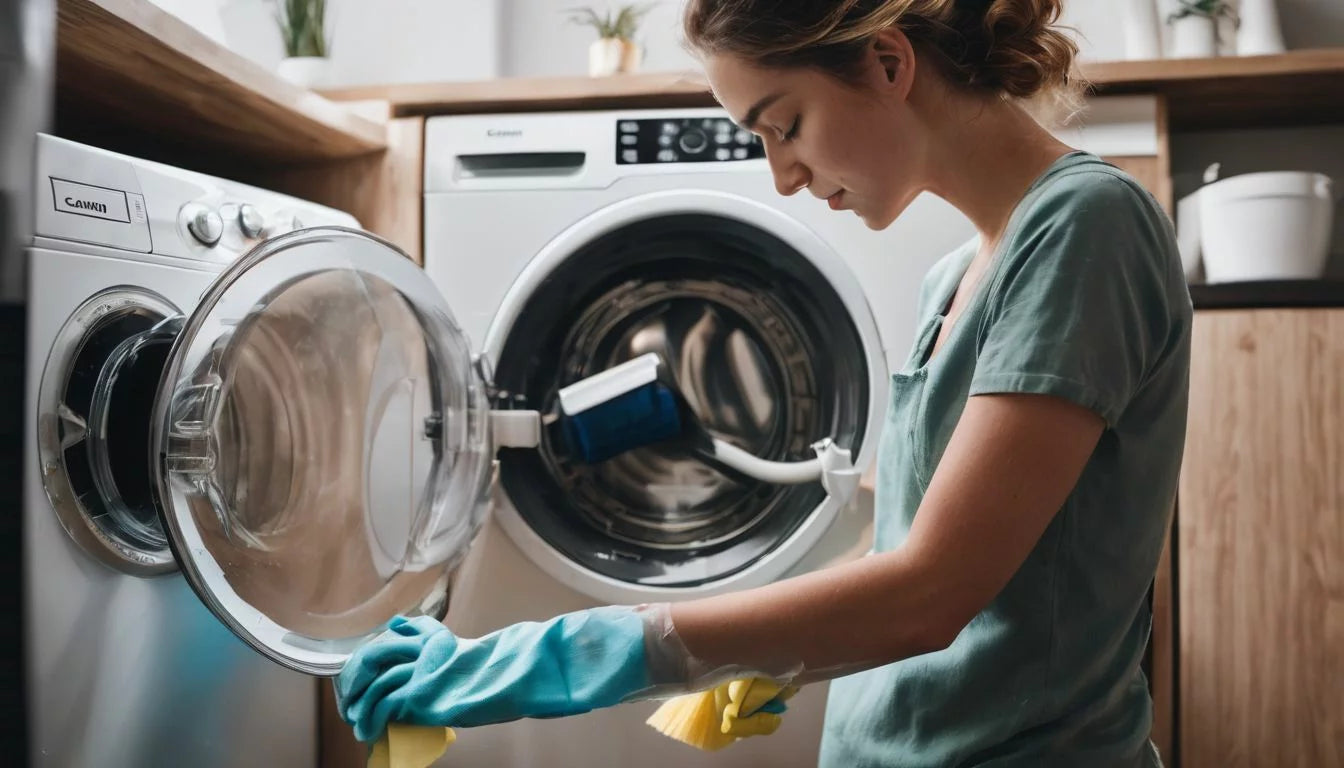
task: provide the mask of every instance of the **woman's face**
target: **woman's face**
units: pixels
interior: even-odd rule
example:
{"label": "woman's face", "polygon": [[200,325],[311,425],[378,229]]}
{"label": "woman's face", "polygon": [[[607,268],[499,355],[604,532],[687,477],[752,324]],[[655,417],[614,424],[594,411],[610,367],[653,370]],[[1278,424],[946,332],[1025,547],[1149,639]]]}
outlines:
{"label": "woman's face", "polygon": [[917,159],[923,157],[920,124],[907,102],[914,57],[886,53],[878,43],[865,61],[863,81],[854,88],[814,69],[765,69],[728,54],[707,58],[706,72],[715,95],[736,122],[761,137],[779,193],[788,196],[804,188],[837,211],[853,211],[873,230],[887,227],[919,193],[923,174]]}

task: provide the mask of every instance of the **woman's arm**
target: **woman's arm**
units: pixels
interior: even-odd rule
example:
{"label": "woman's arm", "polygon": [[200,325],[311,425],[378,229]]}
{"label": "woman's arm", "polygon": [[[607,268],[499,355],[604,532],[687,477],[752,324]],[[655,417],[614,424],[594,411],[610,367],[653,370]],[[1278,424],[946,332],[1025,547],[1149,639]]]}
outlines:
{"label": "woman's arm", "polygon": [[800,683],[840,675],[944,647],[1000,590],[1019,567],[1078,478],[1102,430],[1101,418],[1064,400],[1038,395],[973,396],[954,432],[905,544],[899,550],[746,592],[673,605],[603,607],[506,627],[479,639],[461,639],[431,617],[395,621],[383,635],[355,651],[336,680],[341,712],[363,741],[379,737],[389,720],[429,725],[472,726],[523,718],[570,715],[630,700],[702,689],[735,677],[766,675]]}
{"label": "woman's arm", "polygon": [[920,506],[907,540],[896,550],[747,591],[672,605],[672,622],[689,652],[710,667],[744,663],[767,669],[795,668],[800,662],[806,671],[879,665],[947,647],[974,616],[994,598],[1017,571],[1075,485],[1105,426],[1098,414],[1060,398],[1030,394],[978,395],[969,399]]}

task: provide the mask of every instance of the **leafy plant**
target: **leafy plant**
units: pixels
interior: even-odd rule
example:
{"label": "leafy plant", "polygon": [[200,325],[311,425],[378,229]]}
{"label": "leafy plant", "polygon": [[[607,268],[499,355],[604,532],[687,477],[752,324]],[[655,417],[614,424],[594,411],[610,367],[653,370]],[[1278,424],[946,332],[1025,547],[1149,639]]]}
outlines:
{"label": "leafy plant", "polygon": [[570,14],[570,23],[593,27],[601,39],[616,38],[632,41],[637,31],[639,22],[653,8],[653,4],[645,5],[632,5],[621,5],[614,15],[610,8],[602,15],[590,7],[570,8],[565,11]]}
{"label": "leafy plant", "polygon": [[277,0],[276,17],[282,36],[287,57],[307,56],[325,57],[328,52],[325,25],[326,0]]}
{"label": "leafy plant", "polygon": [[1168,22],[1191,16],[1201,16],[1215,20],[1220,17],[1225,17],[1231,19],[1235,25],[1238,21],[1237,15],[1232,5],[1226,0],[1178,0],[1178,8],[1168,16]]}

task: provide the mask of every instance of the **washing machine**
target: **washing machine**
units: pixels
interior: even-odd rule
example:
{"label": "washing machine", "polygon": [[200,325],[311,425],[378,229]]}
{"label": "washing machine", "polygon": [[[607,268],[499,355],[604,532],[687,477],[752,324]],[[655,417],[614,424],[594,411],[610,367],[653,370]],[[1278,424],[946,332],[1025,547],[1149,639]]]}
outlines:
{"label": "washing machine", "polygon": [[317,766],[319,676],[335,675],[350,652],[399,613],[444,616],[450,574],[479,526],[493,467],[493,434],[479,367],[441,294],[412,260],[341,212],[263,190],[40,135],[36,160],[34,237],[22,260],[30,300],[18,323],[26,337],[20,389],[3,396],[22,400],[22,509],[4,511],[21,519],[25,708],[29,764],[65,768]]}
{"label": "washing machine", "polygon": [[[717,108],[435,117],[427,120],[425,152],[425,268],[457,313],[464,331],[493,366],[494,407],[550,410],[560,387],[637,356],[656,352],[710,433],[760,456],[785,461],[807,459],[813,441],[829,437],[850,450],[861,470],[871,466],[887,404],[889,374],[902,364],[912,341],[919,285],[927,267],[975,233],[963,216],[937,197],[921,196],[891,228],[879,233],[807,194],[778,196],[760,142]],[[747,588],[863,555],[871,541],[871,496],[863,492],[846,504],[818,484],[778,485],[749,480],[664,447],[649,446],[593,467],[576,464],[543,445],[541,450],[501,455],[490,515],[453,584],[447,624],[468,636],[597,604],[686,599]],[[815,762],[826,686],[816,684],[795,697],[780,732],[708,756],[666,739],[643,724],[654,704],[629,705],[556,721],[526,721],[464,731],[450,753],[452,766],[662,766],[805,765]]]}

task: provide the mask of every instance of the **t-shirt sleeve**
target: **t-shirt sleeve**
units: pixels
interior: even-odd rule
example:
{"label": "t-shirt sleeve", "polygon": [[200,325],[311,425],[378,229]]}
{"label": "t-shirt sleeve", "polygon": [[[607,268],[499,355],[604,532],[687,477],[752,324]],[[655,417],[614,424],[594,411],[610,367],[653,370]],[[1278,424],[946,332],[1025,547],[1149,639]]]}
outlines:
{"label": "t-shirt sleeve", "polygon": [[1175,245],[1166,219],[1147,194],[1120,176],[1092,170],[1059,181],[1027,210],[994,270],[978,335],[978,354],[969,394],[1030,393],[1057,396],[1094,411],[1113,427],[1150,372],[1172,329],[1171,262]]}

